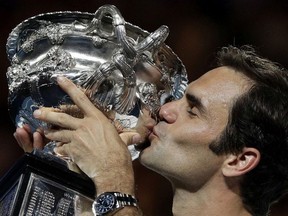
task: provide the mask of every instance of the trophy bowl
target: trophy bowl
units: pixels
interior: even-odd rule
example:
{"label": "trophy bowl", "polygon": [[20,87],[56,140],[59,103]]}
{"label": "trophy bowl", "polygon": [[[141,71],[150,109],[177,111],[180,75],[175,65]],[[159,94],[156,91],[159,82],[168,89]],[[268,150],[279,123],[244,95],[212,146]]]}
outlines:
{"label": "trophy bowl", "polygon": [[45,126],[42,122],[35,120],[32,115],[33,111],[40,106],[55,107],[71,103],[68,96],[57,86],[55,79],[58,75],[66,76],[84,90],[92,102],[104,112],[112,111],[121,115],[133,115],[137,117],[140,108],[144,106],[152,114],[156,114],[160,107],[168,98],[178,99],[182,96],[187,84],[187,74],[184,66],[181,61],[176,55],[164,42],[169,33],[168,26],[162,26],[154,32],[150,33],[125,21],[116,7],[111,5],[104,5],[97,10],[95,14],[67,11],[42,14],[28,19],[18,25],[10,34],[7,44],[7,54],[11,64],[7,72],[9,91],[8,105],[11,117],[17,127],[21,127],[25,124],[29,124],[32,129]]}

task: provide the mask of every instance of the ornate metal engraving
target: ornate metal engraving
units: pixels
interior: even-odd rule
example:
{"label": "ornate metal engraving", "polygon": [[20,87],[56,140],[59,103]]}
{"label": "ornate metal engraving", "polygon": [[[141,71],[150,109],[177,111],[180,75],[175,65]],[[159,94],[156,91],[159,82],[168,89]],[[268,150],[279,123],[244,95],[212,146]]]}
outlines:
{"label": "ornate metal engraving", "polygon": [[40,106],[49,106],[56,107],[72,103],[70,99],[57,85],[55,78],[60,75],[65,76],[84,89],[92,102],[103,111],[114,111],[118,116],[125,115],[133,115],[137,117],[140,107],[144,106],[155,115],[167,97],[181,98],[187,85],[187,76],[185,68],[175,53],[164,43],[169,33],[168,26],[162,26],[152,33],[147,32],[139,27],[126,22],[116,7],[111,5],[103,5],[94,14],[79,12],[58,12],[42,14],[30,18],[22,22],[11,32],[7,42],[7,54],[11,64],[7,72],[7,76],[9,88],[9,110],[12,118],[16,125],[20,127],[24,124],[29,124],[33,129],[46,126],[32,117],[33,111]]}

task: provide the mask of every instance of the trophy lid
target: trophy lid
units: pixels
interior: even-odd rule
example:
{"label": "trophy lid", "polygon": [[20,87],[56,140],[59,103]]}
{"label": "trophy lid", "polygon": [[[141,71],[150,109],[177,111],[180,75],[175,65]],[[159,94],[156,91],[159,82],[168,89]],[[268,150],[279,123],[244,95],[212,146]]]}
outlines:
{"label": "trophy lid", "polygon": [[17,123],[28,121],[32,116],[33,107],[42,106],[57,106],[68,103],[69,99],[57,86],[55,78],[60,75],[68,77],[75,83],[85,90],[92,102],[104,111],[113,110],[121,114],[131,113],[138,101],[154,113],[168,97],[181,98],[187,85],[187,75],[185,67],[175,53],[164,42],[169,33],[168,26],[162,26],[152,33],[125,21],[117,8],[112,5],[104,5],[97,10],[95,14],[91,13],[75,11],[63,11],[41,14],[30,18],[22,22],[13,29],[8,38],[6,48],[7,54],[11,64],[7,72],[9,91],[9,110],[13,120]]}

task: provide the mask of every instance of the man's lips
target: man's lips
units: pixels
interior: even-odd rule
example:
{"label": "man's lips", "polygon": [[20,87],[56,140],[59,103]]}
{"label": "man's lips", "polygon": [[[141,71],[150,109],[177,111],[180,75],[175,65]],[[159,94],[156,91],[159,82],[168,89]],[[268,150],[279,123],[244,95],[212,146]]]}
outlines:
{"label": "man's lips", "polygon": [[153,129],[153,131],[150,131],[148,135],[148,138],[142,143],[136,145],[135,148],[136,150],[141,151],[150,146],[151,144],[152,139],[157,136],[155,129],[154,130],[155,126]]}
{"label": "man's lips", "polygon": [[152,138],[158,135],[157,134],[157,133],[155,129],[155,125],[156,127],[155,121],[151,122],[153,121],[149,122],[146,122],[145,127],[146,129],[144,133],[146,134],[144,135],[146,138],[144,142],[143,140],[143,142],[136,145],[135,144],[135,149],[139,151],[141,151],[150,146],[151,144]]}

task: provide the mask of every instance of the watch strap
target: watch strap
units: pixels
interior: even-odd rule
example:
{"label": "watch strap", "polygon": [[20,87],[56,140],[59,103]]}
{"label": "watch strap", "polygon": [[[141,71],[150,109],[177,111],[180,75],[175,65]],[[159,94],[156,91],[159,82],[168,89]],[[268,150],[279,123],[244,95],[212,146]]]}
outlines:
{"label": "watch strap", "polygon": [[[129,194],[126,194],[118,192],[104,192],[97,196],[96,200],[92,203],[92,208],[94,215],[99,216],[110,215],[127,206],[137,207],[137,199],[133,196]],[[103,203],[103,197],[105,200],[105,197],[114,197],[112,200],[114,200],[115,201],[111,201],[111,199],[112,198],[108,198],[108,202],[104,201]]]}
{"label": "watch strap", "polygon": [[137,207],[137,199],[133,196],[129,194],[119,193],[121,192],[109,192],[111,193],[115,194],[114,195],[117,199],[119,205],[120,205],[119,207],[129,206],[133,206]]}

